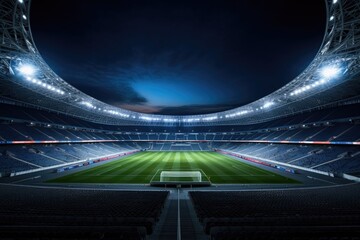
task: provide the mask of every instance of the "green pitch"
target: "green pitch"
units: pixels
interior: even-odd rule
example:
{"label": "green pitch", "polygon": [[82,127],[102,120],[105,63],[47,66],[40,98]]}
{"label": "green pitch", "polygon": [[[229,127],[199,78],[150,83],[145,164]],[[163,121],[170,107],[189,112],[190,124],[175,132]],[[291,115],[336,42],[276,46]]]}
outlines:
{"label": "green pitch", "polygon": [[104,164],[48,181],[55,183],[132,183],[143,184],[148,183],[162,170],[201,170],[212,183],[226,184],[235,183],[298,183],[297,181],[280,175],[236,160],[228,156],[213,152],[141,152]]}

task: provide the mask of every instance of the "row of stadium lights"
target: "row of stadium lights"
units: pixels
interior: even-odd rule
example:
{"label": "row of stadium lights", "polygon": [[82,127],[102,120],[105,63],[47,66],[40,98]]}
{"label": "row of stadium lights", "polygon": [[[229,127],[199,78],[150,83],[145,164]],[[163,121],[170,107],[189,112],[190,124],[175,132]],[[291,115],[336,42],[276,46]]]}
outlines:
{"label": "row of stadium lights", "polygon": [[126,118],[130,117],[130,115],[129,114],[125,114],[114,110],[103,109],[99,107],[97,107],[90,102],[84,101],[83,101],[79,103],[89,108],[100,111],[106,112],[106,113],[114,115],[119,116]]}
{"label": "row of stadium lights", "polygon": [[[316,87],[324,84],[335,78],[339,77],[341,72],[341,68],[337,66],[327,66],[320,70],[321,79],[311,84],[303,86],[297,89],[290,93],[290,96],[294,96],[310,90]],[[63,95],[65,94],[65,92],[51,85],[45,83],[32,77],[36,74],[36,69],[30,65],[20,65],[17,69],[19,73],[25,77],[25,79],[42,87],[49,90],[57,93]],[[225,118],[232,118],[245,115],[257,111],[267,109],[275,105],[275,101],[266,101],[261,107],[249,110],[244,110],[240,111],[230,114],[225,115]],[[101,108],[96,106],[90,102],[82,101],[81,104],[91,109],[102,111],[109,114],[126,118],[128,118],[132,116],[118,111],[106,109]],[[192,122],[207,121],[214,121],[219,118],[223,118],[223,116],[218,117],[218,115],[211,115],[213,116],[194,118],[185,118],[180,121],[190,123]],[[139,116],[139,120],[152,121],[178,122],[178,119],[170,118],[166,118],[143,116]],[[136,118],[134,115],[131,117]]]}
{"label": "row of stadium lights", "polygon": [[[321,74],[323,78],[311,84],[300,87],[302,88],[297,89],[290,93],[290,96],[294,96],[310,90],[318,86],[326,83],[330,80],[337,77],[340,74],[341,70],[338,66],[329,66],[325,67],[321,70]],[[30,65],[23,65],[18,69],[21,74],[25,76],[26,80],[30,81],[40,86],[64,96],[65,92],[55,87],[45,83],[32,77],[35,72],[35,68]],[[80,103],[89,108],[96,110],[105,112],[112,115],[120,116],[125,118],[129,118],[131,116],[129,114],[125,114],[114,110],[102,109],[93,105],[93,104],[89,102],[84,101]],[[218,117],[217,115],[207,117],[199,118],[185,118],[181,121],[185,122],[213,121],[219,118],[223,118],[223,116]],[[140,116],[139,119],[147,121],[155,121],[174,122],[178,122],[178,119],[168,118],[160,118],[156,117]],[[231,118],[248,114],[254,112],[254,110],[243,110],[235,113],[225,115],[225,118]],[[267,101],[260,107],[254,109],[257,111],[269,108],[276,104],[274,101]],[[24,13],[22,16],[24,20],[28,20]],[[334,16],[330,16],[330,21],[334,21]],[[337,4],[338,0],[333,0],[333,4]],[[24,0],[18,0],[19,3],[24,3]],[[132,118],[136,118],[134,115]]]}
{"label": "row of stadium lights", "polygon": [[336,66],[328,66],[321,69],[320,74],[322,78],[319,80],[314,82],[314,83],[303,86],[302,87],[297,89],[290,93],[290,96],[298,95],[304,92],[306,92],[314,88],[329,82],[329,81],[338,77],[340,77],[339,76],[341,72],[341,68]]}
{"label": "row of stadium lights", "polygon": [[[20,74],[24,76],[26,80],[32,83],[36,84],[36,85],[53,92],[62,95],[66,94],[65,93],[64,91],[58,88],[44,82],[40,80],[35,78],[34,76],[36,72],[36,69],[31,65],[23,64],[25,65],[20,65],[17,69]],[[24,14],[22,14],[22,18],[25,20],[27,20],[27,16]],[[18,0],[19,3],[22,4],[24,3],[24,0]]]}
{"label": "row of stadium lights", "polygon": [[44,88],[45,89],[49,90],[58,94],[64,95],[65,93],[65,92],[56,87],[53,86],[43,82],[33,77],[36,72],[36,69],[30,65],[20,65],[18,69],[19,73],[21,73],[25,78],[28,81],[38,85],[39,86]]}
{"label": "row of stadium lights", "polygon": [[[320,74],[322,78],[319,80],[314,82],[314,83],[303,86],[295,90],[290,93],[290,96],[295,96],[308,91],[314,88],[329,82],[331,80],[337,78],[340,74],[342,70],[339,66],[333,65],[335,66],[328,66],[324,67],[320,70]],[[244,110],[230,114],[225,115],[226,118],[231,118],[248,114],[254,112],[254,110],[250,109],[252,110]],[[257,108],[255,108],[255,111],[264,110],[262,109],[267,109],[275,105],[275,101],[269,101],[264,103],[261,107]],[[285,96],[288,94],[284,94]]]}

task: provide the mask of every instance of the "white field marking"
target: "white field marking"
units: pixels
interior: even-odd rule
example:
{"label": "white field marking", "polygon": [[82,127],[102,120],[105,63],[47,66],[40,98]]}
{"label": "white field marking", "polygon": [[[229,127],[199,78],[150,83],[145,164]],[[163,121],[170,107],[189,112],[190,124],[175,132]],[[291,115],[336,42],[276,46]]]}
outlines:
{"label": "white field marking", "polygon": [[272,172],[263,169],[260,167],[261,165],[260,166],[252,165],[251,166],[250,162],[245,162],[245,160],[242,160],[244,159],[234,157],[233,159],[241,163],[241,164],[245,164],[256,168],[256,171],[259,171],[265,173],[269,175],[273,176],[275,175],[270,173]]}
{"label": "white field marking", "polygon": [[[117,165],[116,161],[121,161],[122,159],[116,159],[118,160],[116,160],[112,162],[106,163],[103,165],[99,165],[99,167],[102,167],[106,169],[97,169],[96,171],[97,171],[101,170],[99,171],[101,172],[96,175],[107,175],[106,173],[113,171],[118,168],[123,166],[125,164]],[[132,165],[129,165],[129,162],[136,161],[130,159],[129,161],[128,159],[127,165],[130,166]],[[124,162],[125,160],[126,162],[126,159],[123,159]],[[107,164],[111,164],[107,166],[106,166]],[[82,171],[78,172],[81,173],[81,172]],[[91,170],[93,169],[88,169]]]}
{"label": "white field marking", "polygon": [[[111,172],[112,171],[116,168],[123,166],[124,164],[117,166],[117,162],[123,161],[123,162],[127,161],[127,165],[131,162],[135,161],[139,158],[141,157],[140,154],[133,155],[127,156],[121,158],[113,159],[115,160],[110,160],[110,162],[105,163],[101,165],[96,166],[94,167],[99,167],[101,166],[106,169],[102,169],[95,170],[97,171],[101,170],[99,174],[100,175],[106,175],[107,172]],[[91,168],[87,170],[91,170],[94,168]],[[81,173],[83,171],[81,171],[77,173]],[[139,156],[136,156],[137,155]],[[114,165],[116,166],[113,166]]]}
{"label": "white field marking", "polygon": [[157,154],[157,156],[154,154],[156,157],[154,157],[150,160],[153,162],[159,161],[162,157],[163,158],[164,153],[161,153]]}
{"label": "white field marking", "polygon": [[157,169],[157,170],[150,180],[150,184],[151,183],[158,173],[158,172],[162,170],[163,169]]}
{"label": "white field marking", "polygon": [[[104,171],[106,172],[101,172],[97,174],[92,174],[88,175],[86,174],[82,176],[101,176],[102,175],[107,176],[109,175],[105,173],[108,172],[112,170],[113,170],[113,168],[109,170]],[[121,167],[124,165],[122,164],[117,166],[115,167]]]}
{"label": "white field marking", "polygon": [[234,160],[242,164],[248,165],[252,167],[255,167],[257,171],[264,172],[262,173],[267,173],[269,175],[274,176],[274,175],[270,173],[272,172],[263,169],[259,166],[256,166],[252,165],[244,160],[240,158],[234,157],[236,156],[230,156],[224,155],[222,156],[226,156],[233,160]]}
{"label": "white field marking", "polygon": [[232,165],[233,168],[234,166],[234,168],[239,170],[239,171],[244,173],[248,175],[249,176],[254,176],[254,175],[248,172],[243,170],[243,169],[240,168],[235,165]]}

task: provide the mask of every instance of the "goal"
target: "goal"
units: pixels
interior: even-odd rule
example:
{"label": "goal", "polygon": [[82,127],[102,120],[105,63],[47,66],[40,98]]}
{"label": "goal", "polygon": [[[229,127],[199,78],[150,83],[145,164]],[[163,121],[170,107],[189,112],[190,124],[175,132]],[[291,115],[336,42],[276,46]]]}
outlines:
{"label": "goal", "polygon": [[202,180],[202,175],[200,171],[161,171],[160,176],[160,182],[179,182],[184,181],[201,182]]}

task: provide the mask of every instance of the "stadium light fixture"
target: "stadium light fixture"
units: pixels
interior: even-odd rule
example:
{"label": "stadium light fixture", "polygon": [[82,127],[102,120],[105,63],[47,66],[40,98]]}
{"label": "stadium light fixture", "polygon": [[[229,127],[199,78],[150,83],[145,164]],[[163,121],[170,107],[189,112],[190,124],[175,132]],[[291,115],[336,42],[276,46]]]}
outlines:
{"label": "stadium light fixture", "polygon": [[27,19],[26,15],[22,15],[23,19],[26,20],[27,20]]}
{"label": "stadium light fixture", "polygon": [[265,102],[263,106],[263,108],[268,108],[275,104],[275,103],[271,101],[269,102]]}
{"label": "stadium light fixture", "polygon": [[210,117],[205,117],[201,119],[204,121],[212,121],[217,119],[219,117],[215,116],[208,116]]}
{"label": "stadium light fixture", "polygon": [[239,116],[247,114],[251,112],[253,112],[253,110],[242,110],[244,111],[239,111],[234,113],[225,115],[226,118],[235,117],[235,116]]}
{"label": "stadium light fixture", "polygon": [[22,4],[23,2],[23,0],[18,0],[18,2]]}
{"label": "stadium light fixture", "polygon": [[23,65],[19,67],[18,70],[21,74],[27,77],[29,76],[33,76],[35,74],[36,70],[32,65]]}
{"label": "stadium light fixture", "polygon": [[200,118],[186,118],[188,119],[184,119],[181,121],[186,122],[193,122],[200,121]]}
{"label": "stadium light fixture", "polygon": [[123,113],[113,110],[104,109],[98,108],[99,111],[101,111],[101,110],[107,113],[114,115],[120,116],[126,118],[127,118],[131,116],[128,114]]}
{"label": "stadium light fixture", "polygon": [[162,120],[165,122],[176,122],[177,120],[176,119],[166,118]]}
{"label": "stadium light fixture", "polygon": [[139,118],[146,121],[158,121],[163,120],[161,118],[157,118],[144,116],[140,116]]}
{"label": "stadium light fixture", "polygon": [[321,76],[326,79],[330,79],[338,77],[341,71],[341,69],[339,67],[335,66],[325,66],[327,67],[323,67],[320,71]]}

